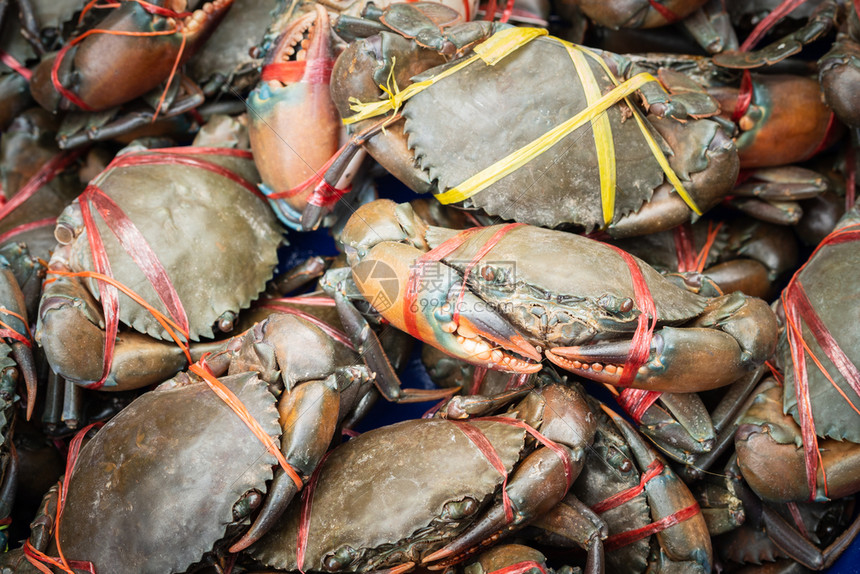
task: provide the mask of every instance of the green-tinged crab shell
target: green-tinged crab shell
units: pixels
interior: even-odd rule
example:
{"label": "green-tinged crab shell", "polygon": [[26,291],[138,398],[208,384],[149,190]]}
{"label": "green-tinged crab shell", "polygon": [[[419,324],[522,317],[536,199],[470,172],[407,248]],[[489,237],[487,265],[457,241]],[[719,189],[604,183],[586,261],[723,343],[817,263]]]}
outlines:
{"label": "green-tinged crab shell", "polygon": [[[470,288],[492,307],[503,312],[520,327],[543,339],[553,337],[557,345],[574,345],[631,333],[635,330],[639,313],[629,268],[622,257],[612,248],[602,243],[573,234],[529,226],[521,226],[509,230],[475,266],[469,278]],[[707,300],[671,283],[643,261],[636,259],[655,302],[658,322],[665,324],[686,321],[701,313]],[[463,245],[444,259],[445,263],[461,272],[477,253],[502,226],[490,226],[470,236]],[[430,227],[425,236],[430,247],[434,248],[458,232],[444,228]],[[551,335],[546,324],[541,327],[539,311],[533,315],[529,310],[539,306],[544,313],[556,316],[570,327],[557,326],[555,335]],[[485,280],[484,265],[493,269],[493,281]],[[507,278],[500,283],[498,277],[503,275]]]}
{"label": "green-tinged crab shell", "polygon": [[[117,203],[143,235],[164,267],[186,311],[192,340],[213,336],[213,325],[222,314],[246,308],[263,290],[277,263],[277,249],[282,240],[280,229],[266,203],[242,186],[223,176],[201,168],[178,165],[154,165],[111,168],[93,181]],[[164,313],[166,309],[147,279],[97,213],[92,210],[109,258],[114,277]],[[170,340],[167,333],[149,312],[121,293],[119,299],[121,322],[155,338]],[[252,183],[260,181],[252,160],[207,154],[195,157],[226,167]],[[94,270],[87,232],[82,229],[75,239],[69,264],[74,271]],[[75,201],[61,216],[60,220],[80,221],[80,206]],[[100,297],[96,280],[87,280],[87,287],[95,297]]]}
{"label": "green-tinged crab shell", "polygon": [[[234,521],[233,506],[249,490],[265,493],[275,459],[230,408],[203,381],[180,386],[170,381],[141,396],[114,418],[82,449],[73,473],[64,510],[60,544],[67,558],[93,562],[97,572],[126,572],[149,573],[182,572],[198,560],[224,535],[228,524]],[[220,379],[240,399],[267,434],[277,441],[281,433],[273,394],[253,372]]]}
{"label": "green-tinged crab shell", "polygon": [[[468,525],[470,518],[446,523],[440,518],[447,502],[459,502],[469,497],[481,505],[490,499],[503,479],[468,437],[450,421],[435,419],[420,419],[407,421],[365,433],[333,451],[321,467],[319,480],[314,491],[307,546],[303,568],[307,571],[325,571],[323,559],[346,545],[357,551],[358,559],[343,570],[361,572],[387,567],[387,557],[393,564],[417,559],[439,548]],[[294,505],[286,517],[250,550],[254,557],[273,567],[290,570],[296,570],[296,546],[300,508]],[[506,469],[510,470],[518,460],[524,444],[524,431],[516,427],[487,421],[470,422],[490,440]]]}
{"label": "green-tinged crab shell", "polygon": [[[825,246],[809,261],[797,277],[813,308],[847,357],[856,366],[860,366],[860,306],[857,302],[858,284],[855,279],[860,265],[860,247],[855,240],[844,243]],[[812,410],[817,435],[860,443],[860,417],[813,362],[805,355]],[[794,370],[787,338],[784,330],[780,337],[777,350],[779,362],[785,374],[784,411],[798,420]],[[843,393],[857,404],[857,395],[823,351],[806,322],[802,321],[803,339],[815,356],[820,360]],[[837,229],[860,222],[860,217],[856,210],[851,212],[837,225]]]}
{"label": "green-tinged crab shell", "polygon": [[[478,60],[412,97],[403,105],[404,129],[419,166],[435,181],[439,192],[446,192],[586,109],[588,103],[570,56],[558,39],[538,37],[490,67]],[[541,155],[467,200],[464,205],[483,209],[492,216],[553,228],[564,223],[575,223],[589,230],[604,225],[600,194],[599,164],[591,122],[570,133]],[[613,221],[640,208],[664,180],[664,174],[625,102],[618,103],[607,110],[617,167],[616,195]],[[706,150],[718,127],[712,121],[691,121],[702,150],[674,158],[668,145],[654,129],[648,129],[670,159],[681,179],[708,166]],[[615,87],[599,63],[584,55],[603,95]],[[439,73],[441,66],[415,77],[416,81]]]}

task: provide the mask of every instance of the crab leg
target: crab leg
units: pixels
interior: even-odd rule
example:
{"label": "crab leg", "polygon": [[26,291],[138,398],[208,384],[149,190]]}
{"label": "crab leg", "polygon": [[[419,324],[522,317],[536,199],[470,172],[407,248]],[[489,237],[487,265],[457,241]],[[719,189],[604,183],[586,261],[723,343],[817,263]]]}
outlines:
{"label": "crab leg", "polygon": [[24,296],[13,273],[8,267],[4,267],[0,273],[0,298],[4,302],[0,311],[4,330],[14,331],[11,335],[16,338],[8,337],[12,353],[25,384],[27,397],[27,406],[26,419],[30,419],[36,401],[37,383],[35,364],[29,339],[28,332],[26,305]]}
{"label": "crab leg", "polygon": [[400,380],[384,352],[381,344],[376,334],[370,327],[366,320],[341,292],[336,291],[334,295],[343,326],[355,346],[356,350],[375,375],[374,381],[379,391],[387,400],[401,403],[431,401],[446,398],[459,389],[403,389],[400,384]]}
{"label": "crab leg", "polygon": [[[648,359],[638,370],[632,383],[632,387],[675,392],[696,392],[728,385],[765,361],[773,352],[776,346],[777,328],[776,318],[764,301],[747,297],[739,292],[714,299],[695,322],[683,329],[665,327],[655,332],[650,342]],[[632,352],[632,342],[625,341],[546,350],[546,356],[551,362],[591,380],[617,385],[621,380],[625,363]],[[713,366],[709,371],[702,368],[705,364]]]}
{"label": "crab leg", "polygon": [[[671,561],[687,563],[691,569],[699,567],[705,572],[709,572],[713,560],[709,533],[701,512],[697,510],[696,514],[656,533],[662,551]],[[652,519],[655,523],[677,514],[681,510],[696,504],[695,499],[689,490],[668,466],[664,466],[660,474],[645,484],[645,492],[649,502]],[[613,413],[611,418],[629,445],[640,468],[646,468],[659,460],[657,454],[625,420]]]}
{"label": "crab leg", "polygon": [[[500,537],[539,516],[545,515],[563,499],[584,465],[586,447],[591,444],[597,423],[584,398],[574,388],[552,386],[541,392],[531,393],[515,408],[529,425],[539,423],[544,435],[535,435],[544,446],[528,455],[508,479],[505,490],[510,502],[510,509],[500,499],[472,526],[444,547],[423,559],[424,564],[435,562],[428,567],[435,570],[457,562],[493,543]],[[594,525],[582,539],[594,541],[602,523],[593,513],[585,512],[584,520]],[[597,556],[601,551],[598,546],[589,543],[589,550],[596,553],[593,560],[597,564]]]}
{"label": "crab leg", "polygon": [[[278,407],[281,425],[284,430],[281,442],[281,450],[290,466],[298,472],[304,484],[320,461],[334,438],[338,423],[343,390],[352,386],[359,387],[370,378],[367,372],[351,368],[341,370],[325,379],[303,383],[283,395]],[[279,468],[276,473],[265,501],[257,518],[242,538],[231,546],[230,552],[239,552],[255,542],[276,523],[300,488],[292,478]]]}

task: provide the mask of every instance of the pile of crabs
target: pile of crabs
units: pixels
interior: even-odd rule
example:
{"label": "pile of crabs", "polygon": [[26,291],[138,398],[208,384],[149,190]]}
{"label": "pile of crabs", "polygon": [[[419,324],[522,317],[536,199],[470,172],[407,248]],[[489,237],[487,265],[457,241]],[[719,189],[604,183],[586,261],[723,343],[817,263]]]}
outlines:
{"label": "pile of crabs", "polygon": [[468,574],[757,572],[786,574],[831,569],[860,531],[856,495],[860,487],[860,210],[854,206],[860,143],[860,3],[830,0],[504,0],[389,3],[385,0],[0,0],[0,548],[0,573],[212,573],[461,571]]}

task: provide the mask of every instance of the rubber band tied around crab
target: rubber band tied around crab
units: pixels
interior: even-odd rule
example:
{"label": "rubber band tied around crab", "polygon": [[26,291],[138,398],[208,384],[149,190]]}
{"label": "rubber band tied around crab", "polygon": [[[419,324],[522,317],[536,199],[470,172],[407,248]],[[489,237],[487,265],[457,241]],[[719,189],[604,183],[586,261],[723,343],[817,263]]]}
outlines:
{"label": "rubber band tied around crab", "polygon": [[[608,109],[622,100],[626,101],[649,148],[668,180],[690,209],[699,216],[701,212],[670,165],[660,146],[647,128],[637,108],[626,98],[646,83],[660,82],[649,73],[639,73],[623,82],[617,80],[601,57],[581,47],[550,36],[549,39],[559,43],[567,49],[586,94],[588,106],[580,112],[526,145],[450,189],[434,196],[441,204],[462,202],[533,160],[579,128],[589,123],[593,129],[599,167],[602,209],[605,225],[611,221],[614,213],[616,179],[614,147],[610,125],[604,114]],[[428,79],[411,85],[401,91],[391,80],[393,76],[393,64],[389,76],[388,86],[379,86],[389,96],[385,100],[364,103],[350,97],[351,109],[358,113],[342,120],[347,125],[398,110],[403,103],[423,90],[463,69],[479,59],[491,66],[534,39],[547,34],[544,29],[524,28],[511,28],[498,32],[474,49],[474,55]],[[597,62],[615,85],[613,89],[602,95],[585,57]]]}

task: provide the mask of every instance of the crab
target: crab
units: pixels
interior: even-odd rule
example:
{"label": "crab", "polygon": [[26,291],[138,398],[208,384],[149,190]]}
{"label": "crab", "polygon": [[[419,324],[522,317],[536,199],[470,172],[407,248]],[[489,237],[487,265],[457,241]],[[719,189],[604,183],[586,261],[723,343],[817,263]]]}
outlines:
{"label": "crab", "polygon": [[[617,249],[581,236],[519,224],[499,225],[460,232],[427,226],[407,205],[381,199],[358,209],[341,234],[358,291],[389,323],[452,355],[489,368],[512,372],[537,372],[543,357],[574,373],[599,382],[672,392],[705,390],[729,384],[763,363],[774,351],[777,333],[775,316],[763,301],[737,293],[709,300],[670,283],[650,267]],[[636,366],[626,363],[634,348],[631,338],[647,317],[642,307],[647,304],[631,285],[631,272],[643,275],[656,309],[649,314],[659,327],[647,340],[646,358]]]}
{"label": "crab", "polygon": [[[518,529],[559,502],[580,470],[585,451],[594,433],[594,416],[580,392],[569,385],[549,385],[528,391],[508,416],[456,421],[435,418],[410,420],[366,432],[333,450],[321,465],[304,511],[297,505],[266,536],[248,550],[253,557],[272,567],[289,570],[304,569],[327,572],[363,572],[387,568],[400,573],[419,563],[435,571],[460,562],[493,544],[500,536]],[[596,559],[599,552],[600,528],[596,526],[584,539]],[[597,518],[586,510],[583,519]],[[297,543],[297,532],[307,532]],[[509,502],[499,492],[504,488]],[[409,448],[417,442],[422,448]]]}
{"label": "crab", "polygon": [[[170,316],[181,329],[177,337],[205,352],[219,347],[220,343],[200,341],[231,330],[237,314],[262,292],[277,263],[277,250],[282,241],[281,231],[264,200],[255,195],[257,174],[247,150],[190,147],[158,150],[128,149],[88,186],[87,191],[61,214],[54,233],[59,242],[48,264],[49,278],[41,298],[36,333],[53,371],[78,384],[109,390],[124,390],[156,383],[181,369],[189,358],[170,341],[169,331],[138,301],[129,298],[134,292],[151,306]],[[118,299],[107,283],[111,274],[125,291]],[[114,231],[118,225],[127,229],[121,243]],[[128,327],[117,336],[116,325],[120,322]],[[111,310],[110,300],[118,301],[118,309]],[[96,301],[107,304],[107,313]],[[104,251],[97,248],[100,237]]]}
{"label": "crab", "polygon": [[[717,104],[687,110],[681,94],[669,96],[649,77],[633,73],[623,84],[616,56],[599,53],[546,36],[545,29],[507,28],[488,22],[457,23],[455,14],[431,3],[393,4],[378,18],[388,29],[366,39],[357,40],[339,57],[332,74],[332,93],[342,117],[355,135],[346,155],[362,147],[384,167],[416,192],[433,192],[441,202],[482,209],[490,215],[548,227],[570,224],[590,230],[600,227],[617,236],[640,234],[674,226],[715,205],[734,183],[738,169],[736,149],[718,123],[697,117],[717,114]],[[309,206],[302,220],[305,227],[314,227],[322,213]],[[321,185],[334,185],[342,169],[335,161]],[[636,86],[648,103],[648,117],[633,100]],[[501,121],[516,116],[517,122]],[[602,200],[593,192],[600,188]]]}

